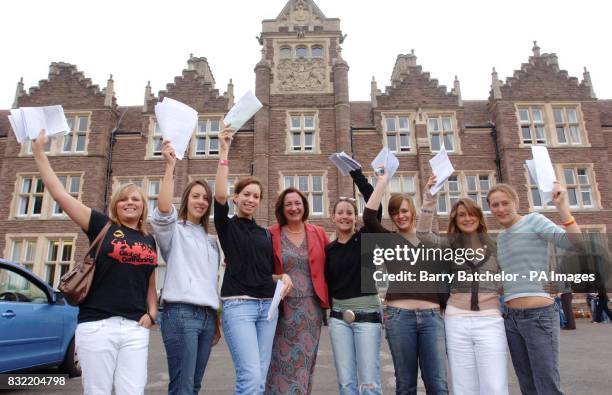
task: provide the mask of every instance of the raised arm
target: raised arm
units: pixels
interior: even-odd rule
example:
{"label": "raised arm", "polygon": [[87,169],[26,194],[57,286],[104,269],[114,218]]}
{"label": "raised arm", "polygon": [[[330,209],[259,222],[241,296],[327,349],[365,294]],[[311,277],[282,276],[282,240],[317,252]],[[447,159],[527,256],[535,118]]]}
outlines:
{"label": "raised arm", "polygon": [[48,138],[44,129],[43,129],[36,140],[32,141],[32,148],[35,160],[42,180],[45,186],[53,198],[60,206],[65,213],[80,227],[87,232],[91,214],[91,209],[75,198],[68,193],[51,167],[50,163],[45,153],[45,148]]}
{"label": "raised arm", "polygon": [[[373,193],[374,189],[367,179],[363,174],[361,168],[351,171],[350,174],[353,180],[359,191],[362,195],[366,204]],[[382,218],[382,205],[379,205],[377,215],[379,222]]]}
{"label": "raised arm", "polygon": [[162,148],[162,154],[165,160],[165,172],[162,181],[158,198],[158,208],[160,212],[165,214],[170,212],[171,210],[174,188],[174,171],[176,163],[176,157],[175,152],[171,145],[170,141],[164,141]]}
{"label": "raised arm", "polygon": [[229,165],[228,159],[231,143],[233,139],[231,129],[224,128],[219,137],[220,144],[219,161],[215,182],[215,199],[220,205],[225,205],[227,198],[228,183]]}
{"label": "raised arm", "polygon": [[418,238],[426,245],[439,245],[442,241],[440,237],[432,232],[432,226],[436,203],[436,195],[432,195],[430,192],[431,188],[435,185],[437,179],[435,175],[431,175],[427,182],[423,196],[423,202],[420,215],[417,222],[416,231]]}
{"label": "raised arm", "polygon": [[390,232],[385,228],[384,228],[376,214],[386,190],[388,181],[388,175],[385,173],[381,175],[377,175],[377,181],[376,186],[370,197],[367,201],[363,216],[363,219],[365,227],[368,232],[379,233]]}

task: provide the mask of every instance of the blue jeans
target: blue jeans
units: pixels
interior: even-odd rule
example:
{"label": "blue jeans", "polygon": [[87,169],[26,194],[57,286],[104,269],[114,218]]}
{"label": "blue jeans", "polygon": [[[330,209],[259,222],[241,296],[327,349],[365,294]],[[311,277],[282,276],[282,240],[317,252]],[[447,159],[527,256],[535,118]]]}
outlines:
{"label": "blue jeans", "polygon": [[181,303],[165,303],[163,312],[161,316],[161,330],[167,356],[169,379],[168,394],[193,395],[199,392],[205,369],[209,358],[215,331],[217,312],[211,308]]}
{"label": "blue jeans", "polygon": [[386,335],[394,363],[397,395],[410,395],[417,394],[417,387],[418,367],[421,367],[421,376],[424,382],[427,394],[448,394],[445,334],[444,322],[438,309],[409,310],[389,306],[385,307],[385,323]]}
{"label": "blue jeans", "polygon": [[267,314],[272,300],[244,299],[231,299],[223,301],[222,324],[224,335],[235,367],[236,379],[235,395],[255,395],[264,393],[267,374],[270,363],[273,343],[278,317],[278,311],[274,313],[272,320],[268,321]]}
{"label": "blue jeans", "polygon": [[507,308],[504,321],[507,339],[514,368],[523,394],[545,394],[549,395],[562,394],[560,387],[560,374],[559,361],[560,345],[559,308],[555,303],[545,307],[526,309],[519,309]]}
{"label": "blue jeans", "polygon": [[[381,323],[357,322],[349,324],[340,319],[330,318],[329,323],[329,330],[336,369],[340,395],[366,394],[371,395],[382,394],[380,367],[380,354],[382,331]],[[376,310],[358,310],[357,312],[371,312]]]}

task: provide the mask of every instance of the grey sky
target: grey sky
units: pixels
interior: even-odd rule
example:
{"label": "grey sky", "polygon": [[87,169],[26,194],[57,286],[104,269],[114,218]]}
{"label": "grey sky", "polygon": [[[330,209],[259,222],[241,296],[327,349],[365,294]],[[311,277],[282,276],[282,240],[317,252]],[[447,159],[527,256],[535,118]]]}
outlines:
{"label": "grey sky", "polygon": [[[142,105],[145,83],[150,80],[155,94],[184,69],[189,54],[207,57],[219,89],[224,93],[228,81],[232,77],[237,97],[254,86],[254,66],[260,58],[260,47],[255,38],[261,30],[261,19],[274,19],[285,5],[286,0],[184,0],[164,1],[116,0],[94,1],[60,0],[49,1],[11,0],[2,3],[0,34],[3,39],[3,59],[0,77],[0,108],[11,108],[17,80],[23,75],[26,90],[48,76],[49,62],[63,61],[75,64],[96,84],[103,88],[110,73],[114,75],[116,96],[120,105]],[[471,1],[343,0],[317,0],[317,4],[326,16],[341,18],[342,31],[349,35],[343,45],[343,56],[350,66],[350,100],[369,100],[370,80],[374,74],[381,90],[388,84],[396,56],[414,49],[420,65],[442,84],[450,88],[455,74],[460,77],[463,99],[484,99],[488,97],[491,67],[495,66],[503,80],[529,58],[533,40],[538,40],[542,53],[557,52],[561,68],[582,79],[583,65],[589,68],[597,97],[612,99],[612,57],[608,51],[612,3],[592,0],[575,1],[557,0]]]}

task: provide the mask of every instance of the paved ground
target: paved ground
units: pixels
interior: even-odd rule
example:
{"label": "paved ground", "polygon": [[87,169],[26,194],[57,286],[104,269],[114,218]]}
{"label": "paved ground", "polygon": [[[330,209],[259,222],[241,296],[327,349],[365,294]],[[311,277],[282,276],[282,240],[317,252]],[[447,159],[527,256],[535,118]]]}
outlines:
{"label": "paved ground", "polygon": [[[561,331],[561,363],[562,387],[567,395],[574,394],[605,395],[612,393],[612,324],[593,324],[585,320],[577,320],[577,331]],[[226,344],[221,342],[214,349],[205,375],[202,393],[213,395],[233,393],[234,371]],[[149,377],[146,394],[166,394],[168,378],[164,351],[158,326],[152,330],[149,361]],[[324,327],[315,375],[314,394],[329,395],[338,393],[333,360],[327,328]],[[394,393],[393,365],[387,345],[383,341],[382,361],[383,388],[386,394]],[[65,388],[54,393],[71,394],[78,394],[82,392],[80,379],[71,379]],[[510,394],[520,394],[514,371],[510,370]],[[53,392],[48,390],[32,390],[30,391],[11,391],[5,392],[17,395],[39,394]],[[423,385],[419,383],[419,393],[425,393]]]}

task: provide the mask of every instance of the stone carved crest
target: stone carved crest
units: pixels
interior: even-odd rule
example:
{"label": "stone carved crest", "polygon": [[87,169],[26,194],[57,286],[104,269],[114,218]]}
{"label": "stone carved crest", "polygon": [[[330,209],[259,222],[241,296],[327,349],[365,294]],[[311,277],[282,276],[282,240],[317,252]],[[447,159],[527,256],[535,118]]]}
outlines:
{"label": "stone carved crest", "polygon": [[281,25],[285,26],[292,25],[304,26],[317,24],[321,24],[321,19],[319,15],[311,9],[310,5],[307,1],[303,0],[297,0],[290,9],[288,13],[284,15],[280,18]]}
{"label": "stone carved crest", "polygon": [[281,59],[276,67],[277,87],[278,91],[283,92],[310,91],[319,92],[327,90],[327,73],[325,63],[323,59]]}

